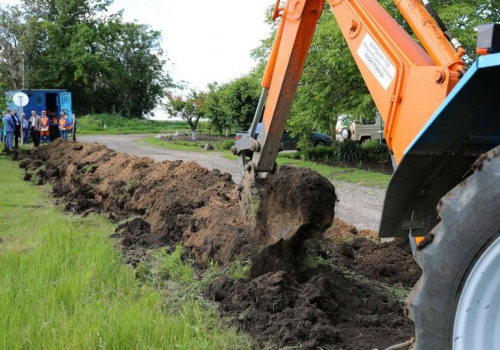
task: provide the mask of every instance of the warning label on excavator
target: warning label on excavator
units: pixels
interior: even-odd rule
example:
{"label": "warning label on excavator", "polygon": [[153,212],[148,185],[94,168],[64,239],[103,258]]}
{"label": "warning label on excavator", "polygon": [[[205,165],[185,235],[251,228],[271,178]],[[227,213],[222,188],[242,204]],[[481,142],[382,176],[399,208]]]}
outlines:
{"label": "warning label on excavator", "polygon": [[359,47],[357,53],[386,91],[395,77],[395,68],[394,66],[382,50],[369,34],[366,34]]}

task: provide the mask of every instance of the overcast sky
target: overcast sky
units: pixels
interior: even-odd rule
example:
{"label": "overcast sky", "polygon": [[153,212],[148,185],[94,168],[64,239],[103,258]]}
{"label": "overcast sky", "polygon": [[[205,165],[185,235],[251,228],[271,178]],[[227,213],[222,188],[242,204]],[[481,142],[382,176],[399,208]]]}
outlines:
{"label": "overcast sky", "polygon": [[[131,21],[136,20],[140,23],[149,24],[155,29],[162,31],[163,46],[170,61],[169,68],[175,81],[183,80],[195,88],[203,89],[210,83],[215,81],[226,82],[249,72],[256,64],[250,57],[250,51],[269,35],[269,27],[264,23],[266,8],[274,4],[274,0],[183,0],[116,0],[109,10],[113,12],[124,9],[124,20]],[[19,4],[21,0],[0,0],[0,4]]]}

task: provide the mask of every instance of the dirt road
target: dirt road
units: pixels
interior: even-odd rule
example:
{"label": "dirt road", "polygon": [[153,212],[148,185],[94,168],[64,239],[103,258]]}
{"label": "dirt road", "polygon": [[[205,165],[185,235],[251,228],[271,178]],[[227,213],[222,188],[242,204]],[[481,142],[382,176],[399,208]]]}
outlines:
{"label": "dirt road", "polygon": [[[142,156],[150,157],[159,162],[165,160],[173,160],[194,161],[201,165],[210,169],[219,169],[220,171],[230,173],[236,183],[240,181],[240,176],[237,167],[236,161],[230,160],[223,158],[221,154],[216,152],[195,152],[174,150],[151,146],[140,141],[151,135],[85,135],[78,138],[81,142],[91,143],[96,142],[103,144],[116,151]],[[336,208],[336,216],[359,229],[365,229],[378,230],[380,221],[383,200],[385,193],[384,189],[364,186],[332,180],[337,191],[339,202]]]}

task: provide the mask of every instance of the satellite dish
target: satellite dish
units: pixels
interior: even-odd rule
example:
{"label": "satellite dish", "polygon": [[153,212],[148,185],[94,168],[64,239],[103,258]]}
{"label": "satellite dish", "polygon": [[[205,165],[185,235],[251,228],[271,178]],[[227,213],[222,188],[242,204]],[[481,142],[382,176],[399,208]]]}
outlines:
{"label": "satellite dish", "polygon": [[28,95],[22,92],[18,92],[14,94],[12,98],[13,98],[14,105],[15,104],[20,107],[24,107],[29,103],[29,99]]}

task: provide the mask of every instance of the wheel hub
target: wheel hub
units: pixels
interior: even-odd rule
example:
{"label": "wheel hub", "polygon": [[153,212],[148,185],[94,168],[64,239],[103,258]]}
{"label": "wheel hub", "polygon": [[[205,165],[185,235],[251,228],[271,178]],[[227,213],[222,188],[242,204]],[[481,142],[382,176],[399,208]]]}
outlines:
{"label": "wheel hub", "polygon": [[487,248],[476,263],[467,279],[460,297],[456,313],[453,334],[453,350],[488,349],[494,349],[498,347],[500,342],[500,236]]}

